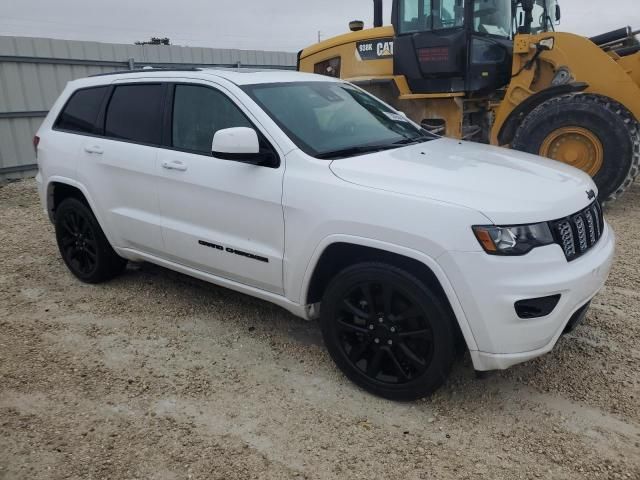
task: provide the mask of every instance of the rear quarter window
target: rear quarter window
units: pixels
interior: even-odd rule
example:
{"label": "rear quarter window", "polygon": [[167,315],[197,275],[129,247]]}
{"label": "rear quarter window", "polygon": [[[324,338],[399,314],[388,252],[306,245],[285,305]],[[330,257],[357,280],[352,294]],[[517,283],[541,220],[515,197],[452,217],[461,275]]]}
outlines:
{"label": "rear quarter window", "polygon": [[58,117],[53,128],[73,132],[89,134],[96,133],[96,122],[105,96],[109,87],[105,86],[78,90],[74,92]]}

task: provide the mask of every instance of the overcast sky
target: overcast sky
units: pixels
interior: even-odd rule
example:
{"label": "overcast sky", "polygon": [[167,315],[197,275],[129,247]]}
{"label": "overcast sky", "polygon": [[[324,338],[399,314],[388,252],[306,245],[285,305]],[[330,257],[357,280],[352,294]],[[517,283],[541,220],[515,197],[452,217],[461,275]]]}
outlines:
{"label": "overcast sky", "polygon": [[[169,36],[173,44],[208,47],[296,51],[317,41],[318,30],[324,39],[346,31],[349,20],[360,19],[371,25],[372,19],[372,0],[99,0],[0,0],[0,35],[34,36],[122,43],[130,43],[156,36]],[[590,35],[601,33],[629,24],[640,30],[640,0],[560,0],[563,16],[561,30]],[[385,0],[385,23],[389,23],[391,0]]]}

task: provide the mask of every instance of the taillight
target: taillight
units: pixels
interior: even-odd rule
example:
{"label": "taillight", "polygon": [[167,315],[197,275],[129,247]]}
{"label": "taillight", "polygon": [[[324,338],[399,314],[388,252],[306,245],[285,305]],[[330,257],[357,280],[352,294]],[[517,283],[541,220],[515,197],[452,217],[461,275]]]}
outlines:
{"label": "taillight", "polygon": [[36,135],[36,136],[33,137],[33,145],[37,158],[37,149],[40,141],[40,137]]}

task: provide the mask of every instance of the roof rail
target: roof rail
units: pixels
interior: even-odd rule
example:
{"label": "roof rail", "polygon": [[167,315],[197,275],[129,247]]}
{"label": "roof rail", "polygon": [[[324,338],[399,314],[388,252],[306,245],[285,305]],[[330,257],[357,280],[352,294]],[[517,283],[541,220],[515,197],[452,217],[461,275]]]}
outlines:
{"label": "roof rail", "polygon": [[90,75],[90,77],[96,77],[114,75],[122,74],[139,73],[146,73],[155,71],[158,72],[178,72],[197,71],[201,71],[201,68],[193,67],[178,67],[174,68],[170,67],[153,67],[149,67],[137,68],[133,70],[122,70],[104,73]]}

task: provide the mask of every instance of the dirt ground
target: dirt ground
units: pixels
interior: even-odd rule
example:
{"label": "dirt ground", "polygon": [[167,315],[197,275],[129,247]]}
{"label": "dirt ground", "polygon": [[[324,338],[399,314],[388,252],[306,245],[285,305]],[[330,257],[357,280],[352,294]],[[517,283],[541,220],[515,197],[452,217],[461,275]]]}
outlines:
{"label": "dirt ground", "polygon": [[596,298],[585,323],[546,356],[481,380],[475,379],[468,356],[457,362],[450,381],[433,398],[411,403],[394,403],[373,397],[354,386],[339,373],[324,350],[317,324],[303,321],[270,304],[147,264],[131,266],[123,277],[101,286],[87,286],[73,279],[58,256],[51,227],[38,205],[33,180],[0,186],[0,479],[216,479],[283,478],[488,479],[583,478],[640,479],[640,184],[605,212],[619,238],[617,261],[605,289]]}

